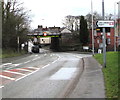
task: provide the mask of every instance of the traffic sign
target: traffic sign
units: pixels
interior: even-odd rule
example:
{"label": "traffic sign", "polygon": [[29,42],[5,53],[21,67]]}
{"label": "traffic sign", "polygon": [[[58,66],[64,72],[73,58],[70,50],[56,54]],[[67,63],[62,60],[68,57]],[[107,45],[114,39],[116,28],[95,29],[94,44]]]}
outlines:
{"label": "traffic sign", "polygon": [[114,21],[97,21],[96,23],[98,27],[114,27]]}

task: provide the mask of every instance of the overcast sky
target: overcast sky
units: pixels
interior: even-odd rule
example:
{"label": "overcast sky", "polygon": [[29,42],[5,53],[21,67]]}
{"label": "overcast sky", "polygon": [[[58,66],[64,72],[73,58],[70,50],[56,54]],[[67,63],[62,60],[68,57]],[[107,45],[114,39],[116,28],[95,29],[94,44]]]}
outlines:
{"label": "overcast sky", "polygon": [[[43,25],[44,27],[47,26],[49,27],[54,26],[58,26],[62,27],[63,26],[62,24],[62,20],[63,20],[65,16],[70,15],[85,15],[91,12],[91,0],[21,0],[21,2],[24,2],[24,7],[28,9],[29,10],[31,10],[32,20],[31,27],[33,28],[37,28],[38,25]],[[104,0],[105,4],[105,13],[109,14],[110,13],[114,14],[114,3],[120,1],[120,0]],[[101,14],[102,12],[102,0],[92,0],[93,2],[93,11],[96,11]],[[117,10],[117,6],[116,4],[116,8]]]}

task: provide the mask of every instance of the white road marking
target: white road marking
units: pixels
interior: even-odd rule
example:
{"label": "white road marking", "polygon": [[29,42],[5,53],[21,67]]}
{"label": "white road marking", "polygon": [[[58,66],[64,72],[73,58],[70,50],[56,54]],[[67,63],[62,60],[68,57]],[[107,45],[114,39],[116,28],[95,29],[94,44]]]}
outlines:
{"label": "white road marking", "polygon": [[10,69],[13,68],[22,64],[22,63],[17,64],[7,63],[0,66],[2,68]]}
{"label": "white road marking", "polygon": [[30,61],[34,61],[42,57],[38,57],[33,59]]}
{"label": "white road marking", "polygon": [[19,70],[31,72],[33,72],[33,71],[25,69],[20,68]]}
{"label": "white road marking", "polygon": [[0,86],[0,88],[3,88],[5,86]]}
{"label": "white road marking", "polygon": [[7,66],[5,65],[11,65],[13,63],[5,63],[1,65],[0,64],[0,68],[5,67]]}
{"label": "white road marking", "polygon": [[18,66],[21,64],[14,64],[12,65]]}
{"label": "white road marking", "polygon": [[13,64],[11,63],[6,63],[1,65],[4,65],[2,66]]}
{"label": "white road marking", "polygon": [[31,60],[24,62],[24,64],[31,62]]}
{"label": "white road marking", "polygon": [[37,55],[36,55],[34,56],[39,56]]}
{"label": "white road marking", "polygon": [[[23,74],[18,72],[8,71],[4,71],[7,72],[17,74],[23,75],[24,76],[17,79],[9,77],[2,75],[0,75],[0,77],[5,78],[10,80],[14,80],[17,81],[22,79],[30,75],[35,73],[36,72],[42,68],[29,67],[28,68],[36,69],[37,70],[33,71],[25,69],[18,69],[21,70],[30,72],[32,73],[27,74]],[[12,65],[17,66],[22,64],[29,63],[30,62],[38,59],[42,57],[38,57],[37,56],[39,55],[35,55],[37,58],[36,58],[32,60],[27,61],[22,63],[17,64],[7,63],[3,64],[5,67],[5,65],[9,65],[12,64]],[[51,63],[54,63],[60,59],[60,55],[57,60],[56,60]],[[44,68],[50,65],[51,64],[48,64],[43,67]],[[5,86],[0,86],[0,88],[3,88]],[[44,54],[45,57],[47,54]],[[12,68],[14,66],[10,67]]]}
{"label": "white road marking", "polygon": [[39,69],[36,70],[22,77],[15,80],[16,81],[18,81],[34,73],[38,71]]}
{"label": "white road marking", "polygon": [[51,64],[48,64],[44,66],[41,68],[43,69],[49,66]]}
{"label": "white road marking", "polygon": [[13,78],[1,75],[0,76],[0,77],[5,78],[11,80],[16,80]]}
{"label": "white road marking", "polygon": [[7,72],[20,75],[27,75],[25,74],[21,74],[23,73],[15,72],[6,70],[3,72]]}
{"label": "white road marking", "polygon": [[59,59],[60,61],[60,55],[59,58],[56,60],[52,62],[52,64],[58,61]]}
{"label": "white road marking", "polygon": [[40,68],[32,67],[27,67],[29,68],[36,69],[36,70]]}
{"label": "white road marking", "polygon": [[[36,69],[38,70],[33,71],[30,73],[22,77],[15,80],[16,81],[18,81],[32,74],[33,74],[41,69],[43,69],[50,65],[51,64],[48,64],[44,66],[41,68]],[[54,63],[60,59],[60,55],[58,58],[58,59],[51,63]]]}
{"label": "white road marking", "polygon": [[60,70],[50,77],[50,80],[67,80],[71,79],[73,75],[77,69],[78,68],[61,68]]}
{"label": "white road marking", "polygon": [[[58,59],[52,62],[52,64],[56,62],[60,59],[60,56],[58,56]],[[41,68],[43,69],[49,66],[51,64],[48,64],[44,66]]]}

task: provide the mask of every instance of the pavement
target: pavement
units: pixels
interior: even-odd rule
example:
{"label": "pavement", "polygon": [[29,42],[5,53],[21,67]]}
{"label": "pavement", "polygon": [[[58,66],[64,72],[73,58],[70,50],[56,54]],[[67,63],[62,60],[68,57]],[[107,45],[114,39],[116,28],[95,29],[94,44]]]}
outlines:
{"label": "pavement", "polygon": [[84,70],[81,76],[80,77],[76,87],[75,88],[71,94],[67,97],[65,98],[105,98],[105,92],[104,79],[102,70],[102,66],[92,57],[87,57],[83,58],[84,60]]}

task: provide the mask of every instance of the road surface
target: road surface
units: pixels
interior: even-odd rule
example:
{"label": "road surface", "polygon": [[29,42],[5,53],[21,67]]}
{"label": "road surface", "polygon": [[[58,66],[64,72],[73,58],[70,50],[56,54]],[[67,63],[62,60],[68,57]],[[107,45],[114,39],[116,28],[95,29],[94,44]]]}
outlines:
{"label": "road surface", "polygon": [[83,59],[81,58],[91,56],[91,55],[80,54],[74,53],[64,53],[60,52],[62,53],[50,53],[36,54],[32,54],[25,57],[24,58],[14,59],[10,62],[3,63],[0,67],[2,71],[1,73],[0,71],[0,78],[2,83],[0,83],[0,89],[2,92],[2,98],[63,98],[69,95],[74,89],[83,70]]}

